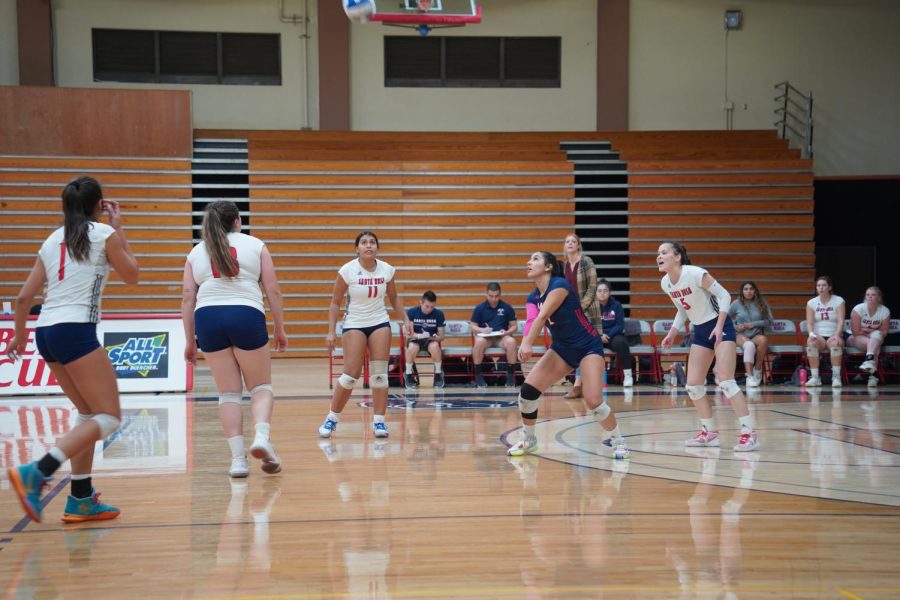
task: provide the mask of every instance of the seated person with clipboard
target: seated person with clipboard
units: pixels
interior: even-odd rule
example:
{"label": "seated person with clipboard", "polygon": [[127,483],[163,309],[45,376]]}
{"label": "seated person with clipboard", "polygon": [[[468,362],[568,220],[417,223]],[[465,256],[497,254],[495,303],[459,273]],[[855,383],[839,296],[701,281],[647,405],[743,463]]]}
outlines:
{"label": "seated person with clipboard", "polygon": [[502,348],[506,354],[507,374],[506,387],[515,387],[515,375],[517,366],[517,346],[513,336],[517,329],[516,315],[512,306],[501,299],[501,288],[498,282],[490,282],[486,289],[486,301],[476,306],[473,311],[470,321],[471,330],[475,334],[472,352],[476,386],[481,389],[488,388],[482,372],[482,366],[485,350],[492,347]]}

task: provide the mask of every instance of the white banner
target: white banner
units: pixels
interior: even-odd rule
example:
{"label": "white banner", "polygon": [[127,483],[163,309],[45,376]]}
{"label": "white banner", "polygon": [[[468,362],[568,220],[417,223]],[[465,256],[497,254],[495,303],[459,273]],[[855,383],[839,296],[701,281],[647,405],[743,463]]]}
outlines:
{"label": "white banner", "polygon": [[[96,329],[100,343],[107,351],[117,375],[119,392],[151,392],[188,391],[192,389],[193,369],[184,360],[185,339],[180,315],[139,314],[135,315],[105,315]],[[31,394],[61,394],[62,391],[42,357],[38,354],[34,339],[33,321],[29,321],[28,343],[21,359],[14,362],[6,356],[8,346],[14,335],[14,324],[11,316],[2,316],[0,320],[0,396]]]}

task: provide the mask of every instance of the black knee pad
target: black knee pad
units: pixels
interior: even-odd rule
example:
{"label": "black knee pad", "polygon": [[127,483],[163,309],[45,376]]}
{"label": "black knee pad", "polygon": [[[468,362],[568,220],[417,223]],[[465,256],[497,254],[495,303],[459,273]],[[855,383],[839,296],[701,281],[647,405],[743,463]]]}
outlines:
{"label": "black knee pad", "polygon": [[531,385],[526,382],[520,387],[519,394],[523,399],[531,401],[537,400],[541,397],[541,392]]}

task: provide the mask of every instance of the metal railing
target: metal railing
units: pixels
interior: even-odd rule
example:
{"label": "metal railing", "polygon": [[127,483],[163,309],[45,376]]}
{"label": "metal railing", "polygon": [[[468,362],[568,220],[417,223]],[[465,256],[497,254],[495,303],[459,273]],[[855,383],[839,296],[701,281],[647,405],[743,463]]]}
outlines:
{"label": "metal railing", "polygon": [[782,93],[774,98],[777,107],[774,111],[779,118],[774,124],[779,130],[780,137],[800,144],[802,157],[808,159],[813,157],[813,101],[812,92],[805,94],[785,80],[773,87]]}

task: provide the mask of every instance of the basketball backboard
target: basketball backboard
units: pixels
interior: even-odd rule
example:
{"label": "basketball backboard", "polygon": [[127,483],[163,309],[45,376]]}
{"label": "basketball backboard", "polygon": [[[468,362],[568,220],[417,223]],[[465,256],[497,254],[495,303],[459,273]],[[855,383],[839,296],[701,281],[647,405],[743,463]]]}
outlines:
{"label": "basketball backboard", "polygon": [[417,28],[422,35],[426,35],[430,29],[437,27],[452,27],[481,22],[481,7],[477,5],[475,0],[373,0],[375,7],[375,13],[369,16],[369,20],[384,23],[382,24]]}

